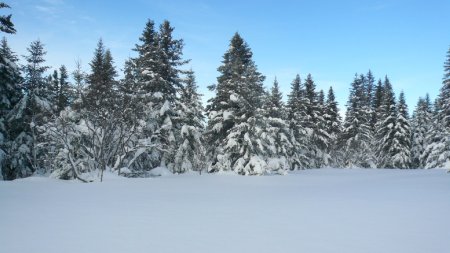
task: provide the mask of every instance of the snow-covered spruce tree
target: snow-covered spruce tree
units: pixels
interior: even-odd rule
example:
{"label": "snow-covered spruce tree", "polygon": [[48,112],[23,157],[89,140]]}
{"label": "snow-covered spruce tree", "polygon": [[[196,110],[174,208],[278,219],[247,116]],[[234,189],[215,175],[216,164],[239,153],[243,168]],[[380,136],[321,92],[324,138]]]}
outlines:
{"label": "snow-covered spruce tree", "polygon": [[342,130],[342,120],[339,112],[338,105],[335,99],[335,95],[331,86],[328,92],[323,116],[325,121],[325,130],[330,137],[330,141],[327,152],[330,156],[331,160],[329,166],[340,167],[342,163],[342,160],[338,152],[340,148],[338,144],[338,139],[341,134]]}
{"label": "snow-covered spruce tree", "polygon": [[155,29],[155,25],[152,20],[148,20],[140,38],[139,37],[140,44],[137,44],[134,49],[139,55],[135,58],[130,60],[128,67],[128,71],[125,76],[128,80],[128,86],[134,86],[130,90],[130,95],[136,98],[133,104],[138,121],[140,121],[141,128],[137,133],[137,138],[133,141],[132,146],[139,147],[135,151],[130,153],[126,159],[126,166],[135,173],[143,173],[160,165],[162,155],[165,150],[160,135],[161,120],[160,113],[164,100],[163,93],[164,88],[160,74],[159,67],[159,61],[160,50],[158,33]]}
{"label": "snow-covered spruce tree", "polygon": [[159,113],[160,131],[159,138],[159,142],[162,143],[165,150],[162,154],[160,161],[160,166],[166,166],[172,169],[175,158],[176,149],[179,144],[181,127],[180,116],[177,112],[176,108],[180,98],[177,95],[183,87],[183,82],[181,77],[186,71],[179,69],[190,61],[188,60],[183,60],[182,57],[184,44],[182,39],[173,39],[173,33],[174,29],[166,19],[160,26],[159,33],[159,68],[161,80],[160,91],[163,95],[159,105],[156,106],[156,110],[160,108]]}
{"label": "snow-covered spruce tree", "polygon": [[287,121],[293,138],[292,142],[293,146],[293,151],[291,155],[291,170],[302,169],[309,168],[312,163],[311,159],[306,156],[310,153],[310,148],[308,145],[309,138],[308,137],[308,132],[305,126],[305,120],[307,119],[307,115],[305,90],[298,73],[295,78],[291,84],[291,90],[288,95],[287,108]]}
{"label": "snow-covered spruce tree", "polygon": [[316,86],[310,74],[309,73],[305,81],[306,109],[307,115],[305,127],[307,129],[309,141],[310,148],[311,154],[310,152],[309,156],[312,162],[310,165],[314,168],[318,168],[329,165],[330,156],[327,152],[330,141],[330,137],[325,128],[325,121],[323,117],[324,109],[324,95],[322,91],[321,101],[322,105],[320,104],[318,95],[315,90]]}
{"label": "snow-covered spruce tree", "polygon": [[13,150],[13,141],[18,134],[21,126],[20,122],[12,120],[12,116],[11,112],[21,98],[22,95],[20,87],[21,79],[19,68],[17,65],[18,58],[10,49],[5,37],[1,40],[0,55],[0,179],[14,179],[21,174],[17,175],[16,165],[12,163],[12,157],[17,150]]}
{"label": "snow-covered spruce tree", "polygon": [[399,98],[397,106],[397,114],[394,131],[394,140],[392,148],[392,152],[393,154],[392,159],[392,163],[394,168],[407,169],[411,168],[411,132],[408,113],[408,109],[405,100],[404,94],[405,93],[401,92]]}
{"label": "snow-covered spruce tree", "polygon": [[393,89],[391,83],[386,75],[383,87],[383,100],[379,111],[379,120],[375,128],[376,146],[377,163],[379,168],[395,168],[393,161],[393,157],[395,153],[393,149],[395,142],[395,130],[397,118],[397,113],[395,97]]}
{"label": "snow-covered spruce tree", "polygon": [[426,168],[446,168],[450,170],[450,47],[447,53],[447,58],[444,64],[444,70],[443,85],[441,89],[435,105],[435,114],[433,127],[429,134],[428,141],[429,144],[426,150],[427,157]]}
{"label": "snow-covered spruce tree", "polygon": [[87,78],[87,84],[85,98],[83,102],[84,107],[82,119],[79,124],[86,128],[85,144],[91,151],[90,162],[91,170],[97,170],[102,172],[100,178],[102,181],[103,173],[108,167],[112,167],[117,154],[119,138],[117,132],[122,128],[122,121],[118,120],[120,112],[124,109],[119,108],[117,89],[118,83],[115,79],[117,75],[112,57],[109,49],[105,49],[102,40],[99,40],[94,56],[90,64],[91,72]]}
{"label": "snow-covered spruce tree", "polygon": [[423,153],[420,158],[425,164],[424,168],[429,169],[433,168],[437,168],[440,160],[440,153],[445,146],[441,145],[442,138],[445,138],[446,133],[445,132],[445,128],[442,124],[441,114],[440,113],[442,106],[442,99],[438,96],[434,102],[432,114],[432,120],[430,125],[430,129],[426,135],[426,142],[427,144]]}
{"label": "snow-covered spruce tree", "polygon": [[271,91],[267,94],[264,105],[264,119],[266,122],[265,134],[259,138],[264,138],[266,143],[268,143],[268,170],[276,173],[283,174],[292,167],[293,161],[292,156],[293,158],[294,147],[293,143],[295,139],[292,132],[289,127],[289,123],[286,119],[287,115],[284,104],[282,100],[282,94],[279,89],[278,81],[275,79]]}
{"label": "snow-covered spruce tree", "polygon": [[231,40],[229,50],[224,54],[222,64],[217,70],[222,74],[217,78],[218,84],[210,88],[217,93],[209,102],[207,110],[209,120],[206,133],[212,165],[209,171],[221,171],[232,170],[243,175],[257,175],[265,173],[267,164],[265,160],[267,144],[263,143],[260,135],[264,128],[264,124],[262,108],[264,91],[263,86],[264,76],[258,72],[252,57],[252,52],[247,44],[237,32]]}
{"label": "snow-covered spruce tree", "polygon": [[45,61],[44,57],[46,53],[44,49],[44,45],[38,40],[31,43],[30,47],[27,49],[28,55],[24,56],[26,63],[22,68],[24,78],[22,86],[24,95],[14,108],[9,119],[15,132],[12,143],[11,150],[11,162],[12,166],[10,170],[14,171],[15,177],[23,177],[28,176],[35,172],[44,170],[43,165],[47,162],[40,158],[42,153],[47,153],[39,144],[41,141],[39,133],[39,128],[49,121],[53,113],[53,109],[50,98],[49,86],[48,79],[43,75],[49,67],[43,65]]}
{"label": "snow-covered spruce tree", "polygon": [[178,115],[177,108],[180,97],[176,94],[180,94],[183,86],[183,81],[181,76],[186,72],[180,69],[184,65],[189,62],[182,59],[183,40],[173,38],[173,28],[167,20],[161,24],[158,32],[155,31],[154,22],[149,20],[140,38],[141,44],[136,46],[135,50],[138,52],[138,57],[134,60],[137,70],[137,81],[136,92],[141,97],[143,106],[143,115],[142,120],[145,124],[139,138],[139,144],[142,148],[133,157],[132,169],[137,170],[147,170],[152,169],[158,166],[168,167],[172,169],[175,161],[175,154],[180,140],[181,128],[180,115]]}
{"label": "snow-covered spruce tree", "polygon": [[432,105],[428,93],[425,98],[420,98],[414,111],[413,116],[411,121],[412,137],[412,145],[411,152],[412,168],[424,168],[425,166],[426,157],[422,157],[428,144],[426,138],[428,133],[431,129],[432,123]]}
{"label": "snow-covered spruce tree", "polygon": [[356,74],[354,80],[351,85],[349,99],[347,103],[347,110],[342,133],[339,139],[340,144],[343,148],[342,149],[343,166],[351,168],[356,167],[368,168],[375,167],[375,159],[371,145],[373,137],[365,106],[367,97],[362,78]]}
{"label": "snow-covered spruce tree", "polygon": [[201,100],[201,96],[198,92],[194,73],[192,70],[187,73],[187,77],[184,81],[185,85],[182,92],[178,106],[179,107],[178,111],[180,116],[181,128],[180,144],[176,150],[175,159],[173,167],[173,171],[177,173],[181,173],[192,170],[201,172],[206,169],[207,163],[206,164],[205,149],[203,143],[204,122],[203,107]]}

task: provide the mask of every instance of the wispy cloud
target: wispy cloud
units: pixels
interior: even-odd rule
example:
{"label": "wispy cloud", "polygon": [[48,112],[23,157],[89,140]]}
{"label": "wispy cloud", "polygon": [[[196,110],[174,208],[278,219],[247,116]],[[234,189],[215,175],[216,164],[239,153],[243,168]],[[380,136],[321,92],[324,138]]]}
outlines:
{"label": "wispy cloud", "polygon": [[50,14],[52,15],[56,14],[57,10],[54,8],[50,6],[36,5],[35,8],[39,11],[46,14]]}
{"label": "wispy cloud", "polygon": [[63,1],[65,0],[41,0],[34,6],[37,11],[43,15],[42,17],[48,20],[51,19],[59,18],[64,11],[67,7],[67,4]]}
{"label": "wispy cloud", "polygon": [[43,2],[44,2],[51,5],[61,5],[65,3],[64,0],[43,0]]}

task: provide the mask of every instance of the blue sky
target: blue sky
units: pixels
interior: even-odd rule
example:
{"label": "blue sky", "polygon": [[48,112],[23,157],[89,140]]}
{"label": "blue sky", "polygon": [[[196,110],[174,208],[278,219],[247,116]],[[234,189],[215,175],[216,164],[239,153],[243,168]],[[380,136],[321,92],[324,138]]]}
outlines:
{"label": "blue sky", "polygon": [[348,90],[355,73],[366,73],[370,68],[378,79],[388,75],[397,93],[404,89],[411,110],[419,97],[429,93],[434,99],[442,83],[444,56],[450,45],[450,0],[406,1],[402,0],[380,1],[343,0],[339,1],[202,1],[194,0],[186,1],[150,0],[104,1],[72,0],[8,0],[11,10],[2,10],[2,14],[11,13],[18,33],[7,36],[12,48],[20,55],[24,55],[30,42],[39,38],[47,47],[47,64],[55,68],[63,64],[73,71],[76,59],[80,59],[86,71],[97,42],[100,36],[111,50],[118,69],[122,69],[125,59],[135,54],[132,50],[149,18],[159,24],[165,19],[169,20],[175,28],[175,37],[185,39],[184,56],[192,60],[190,65],[196,73],[201,92],[208,98],[212,95],[205,87],[216,82],[217,68],[233,34],[238,31],[249,44],[254,54],[254,59],[260,70],[267,77],[265,86],[270,86],[276,75],[285,96],[289,91],[290,83],[298,72],[302,78],[311,73],[319,89],[334,86],[341,109],[345,105],[348,95]]}

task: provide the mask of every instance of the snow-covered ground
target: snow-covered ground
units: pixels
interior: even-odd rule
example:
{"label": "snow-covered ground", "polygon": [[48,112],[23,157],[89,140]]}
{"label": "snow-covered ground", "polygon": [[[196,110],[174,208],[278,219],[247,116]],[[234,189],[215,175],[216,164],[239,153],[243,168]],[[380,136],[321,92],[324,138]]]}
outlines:
{"label": "snow-covered ground", "polygon": [[370,253],[450,253],[450,175],[443,170],[355,170],[322,169],[302,171],[284,176],[257,176],[249,177],[229,175],[187,175],[140,179],[130,179],[107,176],[105,182],[87,184],[35,177],[9,182],[0,182],[0,252],[10,253],[23,252],[53,253],[178,252],[209,253],[227,252],[274,252],[316,253],[321,252]]}

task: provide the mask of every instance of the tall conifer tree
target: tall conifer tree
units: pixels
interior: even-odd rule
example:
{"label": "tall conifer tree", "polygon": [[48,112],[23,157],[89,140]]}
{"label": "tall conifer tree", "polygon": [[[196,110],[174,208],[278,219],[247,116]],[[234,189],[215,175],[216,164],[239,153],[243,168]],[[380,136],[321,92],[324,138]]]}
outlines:
{"label": "tall conifer tree", "polygon": [[342,132],[342,120],[339,112],[338,105],[335,99],[335,95],[331,86],[328,92],[327,99],[325,105],[325,111],[324,115],[325,123],[325,129],[327,133],[328,133],[330,137],[330,141],[327,152],[329,153],[331,158],[330,165],[333,166],[341,166],[342,160],[338,153],[339,148],[338,143],[338,139]]}
{"label": "tall conifer tree", "polygon": [[428,144],[426,139],[427,135],[431,130],[432,122],[432,106],[428,93],[425,98],[420,98],[415,109],[413,114],[411,126],[412,130],[412,148],[411,150],[412,168],[424,168],[426,164],[426,157],[424,157],[425,151]]}
{"label": "tall conifer tree", "polygon": [[375,161],[371,143],[373,139],[372,132],[370,124],[367,120],[367,113],[365,105],[367,97],[366,92],[363,85],[364,81],[361,77],[356,74],[354,80],[351,85],[349,99],[347,103],[347,110],[342,133],[340,138],[340,142],[343,147],[342,153],[343,161],[343,166],[348,167],[375,167]]}
{"label": "tall conifer tree", "polygon": [[394,145],[395,137],[395,130],[397,118],[397,111],[395,97],[393,89],[391,83],[386,75],[383,87],[383,101],[380,107],[379,121],[377,122],[375,136],[376,134],[377,152],[378,166],[382,168],[395,168],[393,161],[393,156],[395,152],[393,149]]}
{"label": "tall conifer tree", "polygon": [[397,116],[395,124],[394,132],[394,141],[392,149],[393,151],[392,163],[395,168],[408,169],[411,167],[411,132],[409,120],[408,109],[406,104],[405,97],[403,92],[401,92],[399,98],[397,106]]}
{"label": "tall conifer tree", "polygon": [[305,127],[307,116],[305,89],[302,83],[299,75],[297,74],[295,78],[291,84],[291,90],[288,95],[287,110],[288,119],[287,119],[293,139],[293,152],[291,157],[292,161],[291,170],[309,168],[311,165],[311,159],[307,157],[309,155],[310,151],[308,144],[309,139],[307,133],[308,133]]}
{"label": "tall conifer tree", "polygon": [[[0,179],[13,179],[19,176],[26,176],[28,173],[21,174],[23,166],[17,166],[13,162],[13,157],[18,155],[17,145],[14,145],[14,141],[22,132],[24,125],[21,119],[18,119],[11,113],[21,99],[22,95],[20,84],[22,80],[17,62],[18,60],[16,55],[11,50],[7,42],[6,38],[3,38],[1,43],[0,52]],[[20,152],[24,154],[29,152]]]}
{"label": "tall conifer tree", "polygon": [[207,130],[208,144],[210,147],[210,154],[213,162],[212,171],[228,170],[231,169],[240,174],[246,175],[261,174],[265,172],[267,166],[265,159],[267,145],[259,138],[260,131],[265,128],[260,125],[265,123],[262,119],[262,110],[264,90],[262,85],[265,77],[257,71],[257,67],[252,58],[252,52],[247,44],[237,32],[231,40],[229,49],[223,57],[222,65],[217,70],[222,74],[217,78],[218,84],[211,89],[217,93],[209,102],[207,109],[209,121]]}

